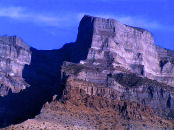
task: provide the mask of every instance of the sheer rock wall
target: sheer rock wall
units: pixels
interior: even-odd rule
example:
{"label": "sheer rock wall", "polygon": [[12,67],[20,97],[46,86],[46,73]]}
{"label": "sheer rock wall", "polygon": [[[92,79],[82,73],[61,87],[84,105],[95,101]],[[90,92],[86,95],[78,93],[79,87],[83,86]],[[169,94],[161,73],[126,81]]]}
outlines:
{"label": "sheer rock wall", "polygon": [[31,58],[31,54],[30,47],[25,44],[24,43],[21,39],[15,36],[11,37],[6,36],[2,36],[1,38],[0,36],[0,80],[1,84],[0,89],[0,96],[2,96],[7,95],[9,91],[14,92],[14,93],[26,88],[28,86],[25,82],[22,77],[24,66],[30,64]]}
{"label": "sheer rock wall", "polygon": [[[173,62],[168,62],[163,65],[163,61],[161,61],[161,57],[165,57],[165,55],[170,55],[170,57],[174,57],[174,52],[172,51],[159,49],[159,48],[155,46],[153,37],[151,33],[146,30],[139,28],[129,26],[122,24],[115,20],[111,19],[107,19],[89,16],[84,16],[79,27],[79,37],[76,41],[82,44],[87,42],[85,41],[91,41],[87,58],[87,60],[93,63],[98,64],[105,64],[108,66],[112,66],[114,71],[114,67],[119,66],[123,67],[133,72],[133,73],[137,73],[146,77],[157,80],[161,82],[165,82],[170,85],[174,86],[173,66]],[[90,33],[86,33],[86,30],[92,32],[92,36],[88,37]]]}

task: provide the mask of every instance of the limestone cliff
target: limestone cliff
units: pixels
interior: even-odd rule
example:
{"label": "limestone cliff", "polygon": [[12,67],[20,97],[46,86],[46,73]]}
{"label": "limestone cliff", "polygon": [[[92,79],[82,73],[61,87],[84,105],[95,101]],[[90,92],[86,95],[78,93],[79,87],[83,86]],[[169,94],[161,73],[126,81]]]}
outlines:
{"label": "limestone cliff", "polygon": [[[64,45],[60,50],[43,51],[30,48],[27,58],[23,58],[28,61],[23,63],[24,69],[19,69],[18,73],[12,69],[10,70],[19,77],[22,71],[22,78],[30,87],[16,95],[12,95],[3,98],[0,102],[2,104],[6,103],[15,97],[15,101],[18,101],[20,107],[22,103],[27,104],[24,109],[20,109],[13,104],[0,106],[0,127],[10,126],[6,129],[83,129],[140,129],[174,129],[174,55],[174,51],[169,50],[156,46],[151,33],[143,29],[122,24],[116,20],[94,17],[85,15],[80,22],[78,35],[75,43],[71,43]],[[8,109],[10,114],[4,114],[2,111]],[[25,120],[22,124],[8,126],[11,124],[18,123]],[[25,44],[15,44],[24,48]],[[13,111],[9,106],[15,107],[15,111]],[[34,118],[26,121],[27,118]],[[49,100],[53,97],[53,101]],[[40,108],[45,104],[42,109]],[[21,62],[22,59],[17,62]]]}
{"label": "limestone cliff", "polygon": [[23,70],[24,66],[30,64],[31,56],[31,54],[30,47],[23,43],[23,42],[20,38],[13,36],[14,37],[3,36],[1,37],[0,38],[0,80],[1,84],[0,89],[0,96],[2,96],[7,95],[9,91],[15,93],[19,92],[24,89],[28,86],[26,82],[23,80],[22,75]]}
{"label": "limestone cliff", "polygon": [[[131,71],[131,72],[140,74],[151,79],[158,80],[160,82],[164,82],[170,85],[174,86],[173,63],[169,59],[172,59],[174,52],[172,51],[159,49],[160,47],[155,46],[153,37],[151,33],[146,30],[122,24],[115,20],[111,19],[97,18],[99,17],[84,16],[79,27],[79,33],[78,37],[77,42],[83,44],[89,44],[91,45],[87,56],[87,60],[95,64],[105,64],[108,66],[112,66],[114,71],[117,66],[121,66]],[[164,61],[164,58],[168,58],[169,61],[170,62]],[[165,69],[164,65],[168,67]]]}

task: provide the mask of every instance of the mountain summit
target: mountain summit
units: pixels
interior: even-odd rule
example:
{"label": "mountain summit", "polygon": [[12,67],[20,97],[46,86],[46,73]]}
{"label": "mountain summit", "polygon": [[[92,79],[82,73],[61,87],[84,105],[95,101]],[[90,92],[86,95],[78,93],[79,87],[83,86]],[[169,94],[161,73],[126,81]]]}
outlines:
{"label": "mountain summit", "polygon": [[[14,40],[17,42],[8,42],[12,44],[4,45],[15,49],[13,51],[7,50],[6,53],[13,52],[18,52],[17,62],[18,61],[27,61],[22,63],[22,67],[12,68],[16,65],[10,62],[12,67],[10,69],[14,75],[8,74],[7,79],[10,80],[15,75],[16,79],[13,83],[20,83],[19,80],[25,83],[27,87],[21,87],[21,84],[17,87],[19,91],[13,91],[12,87],[6,85],[5,90],[12,90],[10,91],[2,91],[4,87],[0,88],[1,96],[6,95],[0,98],[0,121],[0,126],[9,129],[86,129],[135,129],[174,129],[174,52],[157,46],[154,43],[153,35],[147,30],[122,24],[114,19],[107,19],[85,15],[82,19],[79,26],[77,39],[75,43],[65,44],[62,49],[56,50],[44,51],[31,48],[20,42],[23,40]],[[23,74],[16,77],[15,69]],[[11,53],[3,56],[6,60]],[[24,52],[18,51],[18,48],[23,48]],[[11,41],[11,37],[6,37],[7,41]],[[2,43],[6,41],[4,38],[0,38]],[[6,73],[5,69],[1,67],[4,73]],[[24,56],[18,59],[26,51]],[[1,81],[3,86],[5,83]],[[24,104],[25,108],[21,108]],[[8,66],[7,61],[5,65]],[[3,66],[2,62],[0,65]]]}
{"label": "mountain summit", "polygon": [[154,39],[151,33],[143,29],[122,24],[115,20],[111,19],[97,18],[99,17],[84,16],[81,21],[79,28],[78,38],[77,42],[90,46],[89,51],[87,56],[87,60],[97,64],[106,64],[113,67],[122,67],[126,69],[131,71],[132,73],[136,73],[149,78],[174,86],[174,70],[173,61],[174,52],[158,47],[154,43]]}

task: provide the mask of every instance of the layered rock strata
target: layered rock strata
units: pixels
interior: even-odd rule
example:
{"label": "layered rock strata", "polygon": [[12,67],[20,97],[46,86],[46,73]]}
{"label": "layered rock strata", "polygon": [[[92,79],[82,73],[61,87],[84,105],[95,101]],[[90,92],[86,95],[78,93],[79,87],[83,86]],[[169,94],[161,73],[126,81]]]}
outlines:
{"label": "layered rock strata", "polygon": [[[30,49],[32,52],[31,63],[26,68],[23,76],[27,83],[32,84],[29,99],[31,99],[38,98],[37,102],[32,104],[36,105],[41,99],[43,104],[54,94],[58,94],[51,103],[46,103],[42,109],[40,114],[35,117],[20,124],[7,127],[7,129],[105,129],[174,129],[174,61],[174,52],[157,46],[154,43],[152,34],[146,30],[122,24],[116,20],[94,17],[85,15],[80,22],[78,37],[76,42],[64,45],[64,47],[59,50],[45,51],[39,51],[35,49]],[[32,96],[33,86],[34,84],[34,98]],[[42,89],[42,93],[37,89],[41,87]],[[49,89],[51,94],[46,93]],[[26,113],[31,110],[26,109]],[[41,94],[44,96],[37,96]],[[45,99],[44,93],[47,97]]]}
{"label": "layered rock strata", "polygon": [[[174,86],[173,65],[174,65],[172,61],[174,52],[155,46],[153,37],[151,33],[146,30],[139,28],[129,26],[122,24],[115,20],[111,19],[97,18],[99,17],[84,16],[79,27],[79,33],[77,41],[82,44],[86,43],[91,45],[87,56],[87,60],[93,63],[98,64],[106,64],[113,67],[113,71],[116,66],[121,66],[131,71],[131,72],[140,74],[151,79],[158,80],[160,82],[164,82],[170,85]],[[86,30],[90,31],[87,34]],[[89,38],[89,34],[93,34],[90,36]],[[85,42],[89,41],[90,43]],[[163,59],[168,59],[166,60]]]}
{"label": "layered rock strata", "polygon": [[25,44],[24,43],[20,38],[13,36],[14,37],[3,36],[1,37],[0,38],[0,80],[1,84],[0,89],[0,96],[4,96],[8,94],[9,92],[16,93],[21,91],[19,90],[23,90],[26,89],[28,85],[27,84],[23,79],[22,76],[23,70],[25,65],[29,65],[31,60],[31,54],[30,47]]}
{"label": "layered rock strata", "polygon": [[[155,81],[133,75],[126,74],[121,75],[117,77],[113,76],[109,76],[114,84],[111,85],[111,80],[107,80],[110,83],[104,84],[98,81],[102,79],[95,79],[91,81],[89,77],[84,75],[84,73],[91,75],[98,75],[102,73],[96,66],[79,65],[75,64],[67,63],[62,68],[63,77],[63,82],[62,82],[65,87],[62,97],[58,100],[54,95],[53,102],[45,104],[41,112],[35,119],[31,119],[21,124],[9,127],[8,129],[17,129],[21,130],[28,129],[54,129],[58,130],[77,129],[105,130],[106,129],[110,130],[123,129],[137,130],[142,129],[174,129],[174,124],[172,110],[173,107],[169,100],[168,95],[172,95],[172,90],[167,86],[163,84],[158,83]],[[163,92],[161,92],[161,86]],[[173,101],[172,97],[170,100]]]}

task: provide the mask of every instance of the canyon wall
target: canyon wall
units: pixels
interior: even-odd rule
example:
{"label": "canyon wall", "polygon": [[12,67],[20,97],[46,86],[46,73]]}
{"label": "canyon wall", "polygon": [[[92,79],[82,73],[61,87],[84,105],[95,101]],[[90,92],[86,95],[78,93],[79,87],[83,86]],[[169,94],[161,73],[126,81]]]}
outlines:
{"label": "canyon wall", "polygon": [[[174,63],[169,60],[170,59],[173,59],[173,52],[165,49],[160,49],[154,44],[154,40],[152,34],[146,30],[143,29],[122,24],[115,20],[111,19],[107,19],[89,16],[84,16],[79,27],[79,37],[76,41],[82,44],[87,43],[86,41],[91,41],[90,45],[88,54],[87,59],[91,62],[97,64],[105,64],[113,67],[113,70],[115,70],[114,67],[120,66],[125,68],[129,70],[134,73],[137,73],[146,77],[157,80],[160,82],[164,82],[170,85],[174,85],[173,67]],[[163,59],[169,57],[168,54],[172,58],[168,58],[169,63]],[[88,35],[92,33],[91,37]]]}
{"label": "canyon wall", "polygon": [[20,90],[26,89],[27,86],[30,86],[23,80],[22,76],[23,70],[25,65],[29,65],[31,60],[31,54],[30,47],[25,44],[20,38],[14,36],[14,37],[3,36],[1,37],[0,38],[0,78],[1,85],[0,90],[0,96],[2,96],[7,95],[9,91],[13,92],[14,93],[20,92]]}
{"label": "canyon wall", "polygon": [[[0,68],[8,80],[14,79],[12,87],[0,87],[1,96],[8,95],[0,99],[0,127],[10,126],[6,129],[85,129],[167,129],[174,129],[174,51],[169,50],[159,47],[154,44],[154,40],[152,34],[147,30],[122,24],[114,19],[107,19],[85,15],[80,22],[77,39],[75,43],[65,44],[61,49],[57,50],[44,51],[30,48],[22,42],[19,38],[13,37],[4,37],[0,38],[2,43],[2,56],[4,60],[0,64]],[[15,91],[11,88],[18,84],[18,91]],[[14,104],[10,104],[12,100],[16,102]],[[14,95],[13,92],[20,92]],[[3,85],[5,80],[1,80]],[[8,93],[11,89],[13,93]],[[20,107],[25,104],[25,108]],[[18,123],[18,125],[10,125]],[[21,81],[24,84],[20,85]],[[15,105],[17,101],[18,105]],[[8,91],[3,91],[7,89]]]}

